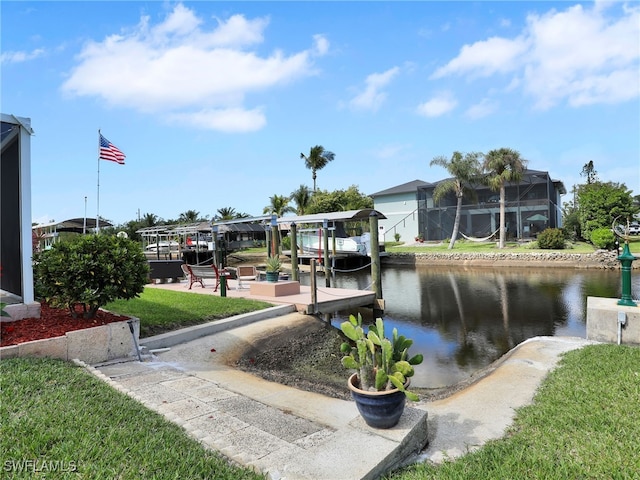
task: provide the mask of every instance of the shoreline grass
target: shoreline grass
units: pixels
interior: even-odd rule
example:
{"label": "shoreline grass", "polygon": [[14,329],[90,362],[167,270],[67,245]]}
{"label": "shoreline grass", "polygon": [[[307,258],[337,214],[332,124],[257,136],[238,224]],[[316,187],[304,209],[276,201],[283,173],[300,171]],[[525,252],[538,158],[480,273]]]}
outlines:
{"label": "shoreline grass", "polygon": [[241,298],[220,297],[213,295],[204,295],[151,288],[145,288],[139,297],[128,300],[118,300],[108,303],[104,308],[109,311],[122,315],[140,318],[140,334],[141,338],[215,320],[222,319],[241,314],[264,309],[273,306],[265,302]]}
{"label": "shoreline grass", "polygon": [[387,476],[389,480],[450,479],[472,478],[485,479],[538,479],[542,478],[565,479],[627,479],[638,478],[640,470],[640,419],[640,348],[632,346],[602,345],[585,347],[565,354],[556,369],[546,377],[535,396],[533,404],[518,410],[513,425],[502,439],[490,442],[478,450],[459,459],[436,466],[429,464],[417,464]]}

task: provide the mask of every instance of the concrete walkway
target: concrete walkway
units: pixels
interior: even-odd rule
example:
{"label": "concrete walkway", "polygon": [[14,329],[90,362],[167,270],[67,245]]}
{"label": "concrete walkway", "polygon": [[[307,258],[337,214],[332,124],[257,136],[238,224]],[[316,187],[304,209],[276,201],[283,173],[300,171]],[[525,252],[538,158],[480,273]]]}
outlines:
{"label": "concrete walkway", "polygon": [[[372,429],[362,421],[353,402],[335,399],[266,381],[228,366],[249,346],[271,331],[318,319],[296,313],[247,324],[246,317],[240,326],[204,336],[195,331],[191,340],[182,332],[182,342],[143,362],[129,361],[87,367],[97,375],[182,427],[205,446],[218,450],[241,465],[249,466],[267,474],[270,479],[335,480],[374,479],[408,461],[441,461],[446,458],[454,458],[480,446],[489,440],[501,437],[512,421],[515,409],[530,403],[541,380],[556,364],[561,354],[592,342],[576,338],[540,337],[524,342],[485,372],[484,376],[450,397],[436,402],[408,403],[399,425],[389,430]],[[157,349],[162,343],[149,338]]]}

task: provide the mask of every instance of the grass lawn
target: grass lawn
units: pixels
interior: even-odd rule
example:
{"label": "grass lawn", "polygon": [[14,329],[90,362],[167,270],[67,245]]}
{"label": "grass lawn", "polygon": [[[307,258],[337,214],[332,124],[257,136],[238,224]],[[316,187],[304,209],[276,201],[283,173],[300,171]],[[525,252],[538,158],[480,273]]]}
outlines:
{"label": "grass lawn", "polygon": [[185,433],[183,429],[102,382],[81,368],[59,360],[25,358],[0,360],[1,391],[0,396],[0,456],[2,463],[3,478],[29,479],[34,478],[136,479],[259,479],[264,478],[248,470],[230,465],[227,460],[216,452],[208,451]]}
{"label": "grass lawn", "polygon": [[595,345],[567,353],[563,358],[558,369],[551,372],[540,387],[532,405],[519,409],[513,426],[504,438],[487,444],[476,452],[438,466],[423,464],[411,466],[387,478],[394,480],[457,479],[640,479],[640,350],[637,346]]}
{"label": "grass lawn", "polygon": [[104,308],[115,313],[140,318],[141,338],[192,325],[199,324],[240,314],[260,310],[272,306],[270,303],[240,298],[233,298],[165,290],[154,288],[145,288],[142,294],[137,298],[126,300],[118,300],[107,304]]}

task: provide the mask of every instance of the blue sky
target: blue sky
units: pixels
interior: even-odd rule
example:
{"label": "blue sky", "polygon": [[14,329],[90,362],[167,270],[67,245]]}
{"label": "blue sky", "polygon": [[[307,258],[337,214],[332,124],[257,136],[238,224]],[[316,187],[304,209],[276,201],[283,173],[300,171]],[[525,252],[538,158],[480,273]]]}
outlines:
{"label": "blue sky", "polygon": [[356,185],[366,195],[417,179],[435,182],[448,174],[428,164],[436,156],[506,147],[518,150],[532,169],[548,171],[568,188],[583,181],[579,171],[591,159],[601,180],[621,182],[640,195],[640,4],[636,2],[268,2],[24,2],[2,1],[1,7],[1,112],[32,118],[32,218],[37,222],[84,216],[96,217],[98,189],[98,129],[127,155],[126,165],[100,161],[99,215],[118,224],[149,212],[170,220],[191,209],[213,217],[221,207],[259,216],[273,194],[288,195],[302,184],[312,186],[311,174],[299,156],[318,144],[335,153],[335,160],[318,172],[318,188],[333,190]]}

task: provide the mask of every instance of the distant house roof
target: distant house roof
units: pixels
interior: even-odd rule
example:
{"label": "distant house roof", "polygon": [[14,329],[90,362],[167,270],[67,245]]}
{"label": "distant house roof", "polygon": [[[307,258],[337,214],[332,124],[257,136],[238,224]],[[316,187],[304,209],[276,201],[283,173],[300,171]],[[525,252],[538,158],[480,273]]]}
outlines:
{"label": "distant house roof", "polygon": [[372,194],[369,196],[373,197],[398,194],[405,193],[417,192],[418,188],[421,187],[430,185],[429,183],[418,179],[412,181],[393,187]]}

